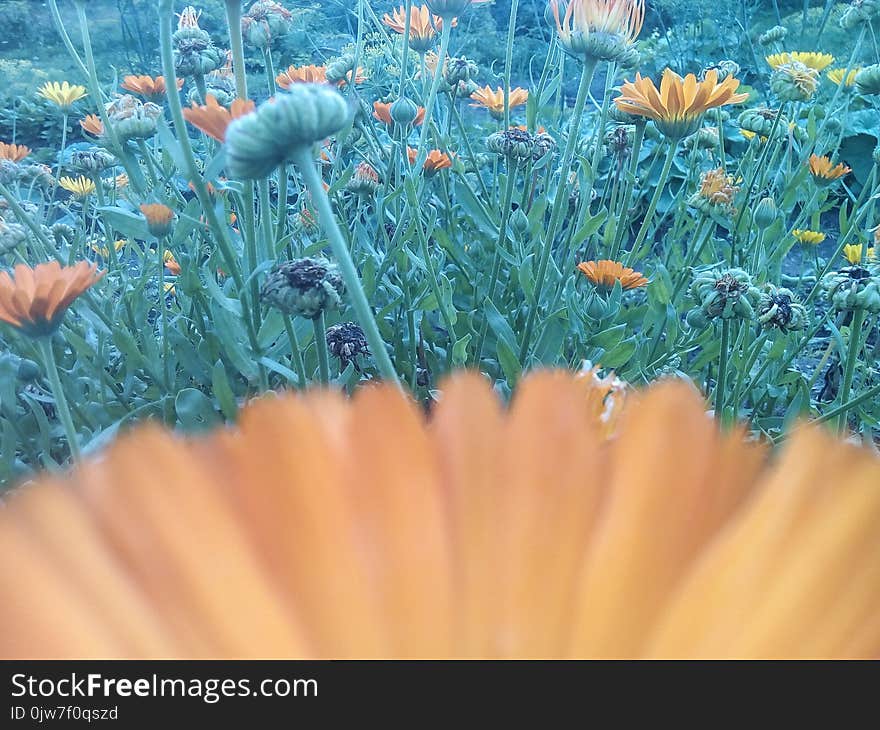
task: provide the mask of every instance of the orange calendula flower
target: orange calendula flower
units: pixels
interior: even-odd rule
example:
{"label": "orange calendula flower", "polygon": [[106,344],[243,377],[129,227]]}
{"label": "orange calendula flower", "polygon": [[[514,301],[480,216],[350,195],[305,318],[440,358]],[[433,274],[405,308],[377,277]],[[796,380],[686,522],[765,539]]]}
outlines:
{"label": "orange calendula flower", "polygon": [[[124,78],[121,87],[128,91],[139,94],[149,100],[153,101],[164,96],[166,92],[166,83],[163,76],[152,77],[145,75],[129,75]],[[180,90],[183,85],[183,79],[176,79],[177,89]]]}
{"label": "orange calendula flower", "polygon": [[98,115],[90,114],[78,122],[82,129],[89,134],[96,137],[101,137],[104,133],[104,127],[101,119]]}
{"label": "orange calendula flower", "polygon": [[[276,84],[281,88],[286,90],[296,83],[328,83],[325,66],[310,65],[299,67],[291,65],[288,69],[280,73],[276,77]],[[358,68],[355,78],[355,83],[361,83],[367,79],[362,68]],[[347,83],[344,79],[338,82],[338,86],[343,86]]]}
{"label": "orange calendula flower", "polygon": [[[426,5],[417,6],[413,4],[410,15],[410,47],[418,53],[424,53],[432,47],[438,31],[442,30],[443,21],[441,17],[432,14]],[[390,16],[386,13],[383,17],[383,23],[399,35],[405,33],[406,25],[406,12],[404,6],[394,10]],[[457,23],[453,21],[453,27]]]}
{"label": "orange calendula flower", "polygon": [[172,209],[162,203],[140,204],[140,210],[146,219],[150,232],[159,239],[170,232],[174,217],[174,213]]}
{"label": "orange calendula flower", "polygon": [[625,81],[621,88],[621,95],[613,100],[620,111],[652,119],[659,131],[674,141],[693,133],[698,129],[704,113],[710,109],[743,102],[748,98],[748,94],[735,94],[741,83],[731,75],[718,84],[716,69],[708,70],[703,81],[698,81],[692,73],[683,78],[667,67],[663,73],[659,92],[650,78],[643,78],[638,72],[634,82]]}
{"label": "orange calendula flower", "polygon": [[[373,117],[382,122],[388,126],[392,126],[394,122],[391,115],[391,103],[384,103],[376,100],[373,104]],[[420,126],[424,121],[425,115],[425,111],[424,107],[419,106],[413,126]]]}
{"label": "orange calendula flower", "polygon": [[569,0],[562,2],[564,13],[560,14],[560,0],[550,0],[550,7],[555,21],[558,38],[563,48],[573,55],[611,61],[618,60],[625,56],[631,49],[643,26],[645,11],[645,0]]}
{"label": "orange calendula flower", "polygon": [[255,111],[255,102],[251,100],[234,99],[228,109],[220,105],[214,95],[208,94],[205,105],[199,105],[194,102],[191,107],[183,110],[183,114],[186,120],[206,134],[218,141],[224,142],[226,131],[229,125],[233,120]]}
{"label": "orange calendula flower", "polygon": [[[449,155],[436,149],[428,153],[422,168],[429,173],[434,173],[452,166],[452,160]],[[410,164],[415,164],[419,152],[415,148],[407,147],[407,154]]]}
{"label": "orange calendula flower", "polygon": [[101,279],[106,272],[99,272],[96,265],[84,261],[72,266],[62,266],[56,261],[37,265],[33,268],[23,264],[16,265],[12,277],[6,271],[0,272],[0,320],[9,324],[30,336],[47,336],[58,328],[67,309],[75,299]]}
{"label": "orange calendula flower", "polygon": [[611,289],[619,281],[623,289],[627,290],[641,287],[648,284],[648,280],[641,273],[623,265],[619,262],[610,260],[580,262],[576,268],[585,275],[587,279],[597,286],[604,289]]}
{"label": "orange calendula flower", "polygon": [[[489,85],[479,88],[471,94],[470,98],[477,103],[471,104],[472,107],[482,107],[488,109],[493,116],[497,118],[503,117],[504,113],[504,90],[500,87],[493,90]],[[528,100],[528,91],[518,87],[509,91],[509,105],[510,109],[521,106],[526,104]]]}
{"label": "orange calendula flower", "polygon": [[0,159],[5,159],[15,162],[19,162],[28,156],[32,150],[28,147],[24,145],[12,144],[0,141]]}
{"label": "orange calendula flower", "polygon": [[852,168],[842,163],[833,164],[829,157],[812,154],[809,159],[809,168],[815,182],[822,186],[828,185],[850,173]]}
{"label": "orange calendula flower", "polygon": [[173,275],[179,275],[181,271],[181,267],[175,258],[172,252],[166,249],[164,252],[164,260],[165,268]]}
{"label": "orange calendula flower", "polygon": [[334,391],[257,400],[245,409],[237,425],[196,440],[185,440],[150,424],[125,435],[99,458],[86,460],[68,475],[45,476],[9,499],[0,514],[1,655],[5,658],[246,658],[635,657],[844,658],[875,657],[880,649],[880,459],[812,428],[799,429],[775,459],[739,431],[720,433],[696,390],[681,381],[667,381],[628,398],[613,440],[602,437],[582,379],[555,371],[526,376],[507,410],[481,376],[461,373],[446,383],[429,422],[414,402],[390,385],[362,389],[350,401]]}

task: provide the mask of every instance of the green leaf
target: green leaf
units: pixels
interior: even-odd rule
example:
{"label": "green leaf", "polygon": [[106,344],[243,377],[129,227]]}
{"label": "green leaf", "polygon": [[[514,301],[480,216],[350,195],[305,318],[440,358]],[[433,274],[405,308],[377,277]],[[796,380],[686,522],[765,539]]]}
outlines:
{"label": "green leaf", "polygon": [[152,238],[145,219],[141,215],[117,206],[105,206],[96,208],[97,212],[101,215],[105,222],[119,233],[128,238],[146,240]]}
{"label": "green leaf", "polygon": [[235,397],[229,382],[226,370],[221,360],[218,360],[214,365],[212,371],[212,386],[214,395],[218,402],[221,410],[226,418],[231,421],[235,420],[238,409]]}
{"label": "green leaf", "polygon": [[192,388],[187,388],[180,391],[175,399],[175,409],[179,422],[183,428],[188,429],[199,430],[211,427],[217,424],[219,420],[213,406],[211,399],[199,390]]}

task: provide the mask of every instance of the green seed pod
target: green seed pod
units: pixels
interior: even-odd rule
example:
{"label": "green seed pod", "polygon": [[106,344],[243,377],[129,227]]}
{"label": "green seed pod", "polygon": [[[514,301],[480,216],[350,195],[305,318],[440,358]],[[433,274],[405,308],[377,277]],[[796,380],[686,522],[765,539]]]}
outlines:
{"label": "green seed pod", "polygon": [[854,82],[857,90],[864,95],[880,95],[880,64],[874,64],[863,68],[856,74]]}
{"label": "green seed pod", "polygon": [[400,125],[406,128],[412,126],[419,114],[419,108],[416,103],[405,97],[400,97],[391,104],[390,111],[390,115],[395,124]]}
{"label": "green seed pod", "polygon": [[763,46],[769,46],[780,41],[784,40],[788,33],[788,29],[783,26],[777,25],[760,35],[758,39],[759,44]]}
{"label": "green seed pod", "polygon": [[328,82],[333,84],[341,82],[349,79],[357,75],[352,73],[354,69],[355,56],[352,52],[341,56],[329,62],[326,66],[326,77]]}
{"label": "green seed pod", "polygon": [[111,126],[121,140],[140,140],[149,138],[156,133],[157,123],[162,114],[162,108],[151,102],[142,102],[138,99],[130,95],[122,95],[106,106],[106,111]]}
{"label": "green seed pod", "polygon": [[336,309],[340,306],[345,289],[343,280],[336,266],[324,258],[303,258],[284,263],[276,267],[267,277],[262,286],[260,294],[263,302],[287,314],[313,319],[324,311]]}
{"label": "green seed pod", "polygon": [[7,223],[0,217],[0,254],[5,254],[12,251],[18,246],[27,240],[27,231],[22,225],[15,223]]}
{"label": "green seed pod", "polygon": [[17,375],[20,380],[27,382],[36,380],[41,374],[41,369],[38,363],[26,358],[21,358],[18,363]]}
{"label": "green seed pod", "polygon": [[447,61],[444,67],[443,77],[447,84],[451,87],[461,83],[468,83],[475,79],[479,72],[479,68],[475,61],[464,57],[451,57]]}
{"label": "green seed pod", "polygon": [[174,47],[174,64],[176,72],[182,76],[204,75],[219,68],[225,60],[225,53],[214,45],[208,33],[196,27],[185,27],[176,31],[172,39]]}
{"label": "green seed pod", "polygon": [[71,153],[70,158],[70,165],[75,168],[89,174],[93,175],[103,171],[111,167],[115,164],[115,157],[102,149],[96,147],[86,150],[78,150]]}
{"label": "green seed pod", "polygon": [[880,0],[854,0],[844,11],[839,21],[841,27],[847,30],[851,30],[863,24],[870,24],[880,13]]}
{"label": "green seed pod", "polygon": [[774,200],[769,197],[764,197],[759,202],[755,208],[754,215],[754,222],[762,230],[767,228],[775,222],[778,216],[778,210]]}
{"label": "green seed pod", "polygon": [[[206,93],[215,97],[219,105],[227,108],[237,96],[233,79],[213,74],[206,78]],[[187,95],[187,100],[189,104],[194,104],[201,105],[203,102],[198,88],[194,86],[189,91]]]}
{"label": "green seed pod", "polygon": [[349,363],[353,365],[356,371],[360,372],[357,362],[358,355],[367,356],[371,355],[365,335],[361,327],[353,322],[343,322],[327,328],[325,337],[329,353],[340,360],[340,368],[345,369]]}
{"label": "green seed pod", "polygon": [[509,162],[516,164],[522,163],[532,159],[534,151],[534,140],[532,135],[527,131],[515,128],[511,128],[504,131],[494,133],[487,138],[486,143],[488,150],[505,157]]}
{"label": "green seed pod", "polygon": [[[746,110],[739,115],[738,122],[740,128],[760,136],[768,137],[773,129],[774,122],[780,111],[763,107]],[[780,120],[779,127],[782,128],[786,122],[784,118]]]}
{"label": "green seed pod", "polygon": [[716,265],[697,269],[690,290],[691,296],[698,304],[705,318],[709,320],[717,318],[726,319],[740,318],[751,319],[754,314],[753,308],[760,298],[760,293],[751,283],[751,279],[747,272],[740,269],[721,269]]}
{"label": "green seed pod", "polygon": [[520,236],[526,235],[530,227],[530,223],[528,217],[521,207],[518,207],[511,215],[510,220],[510,224],[513,230]]}
{"label": "green seed pod", "polygon": [[252,5],[246,14],[242,17],[241,24],[243,39],[251,45],[261,49],[267,48],[276,40],[289,32],[292,24],[292,13],[273,0],[260,0]]}
{"label": "green seed pod", "polygon": [[255,112],[236,119],[228,127],[225,140],[228,172],[231,176],[240,179],[259,179],[265,177],[279,164],[291,158],[297,151],[323,140],[342,129],[351,119],[350,109],[344,98],[333,88],[325,84],[293,84],[289,90],[260,105]]}
{"label": "green seed pod", "polygon": [[821,285],[832,305],[839,311],[846,311],[860,308],[872,313],[880,312],[880,277],[874,275],[867,269],[861,266],[850,266],[828,274],[821,280]]}

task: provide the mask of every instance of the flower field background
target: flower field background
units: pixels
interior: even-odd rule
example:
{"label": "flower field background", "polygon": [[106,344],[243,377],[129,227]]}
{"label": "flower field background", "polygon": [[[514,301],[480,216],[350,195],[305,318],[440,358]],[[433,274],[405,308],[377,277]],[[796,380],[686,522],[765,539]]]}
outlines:
{"label": "flower field background", "polygon": [[506,399],[527,370],[553,365],[635,387],[672,375],[693,381],[723,423],[745,421],[756,435],[780,443],[798,418],[820,420],[873,446],[878,424],[880,275],[877,270],[880,59],[876,39],[879,6],[872,0],[849,3],[502,2],[206,3],[48,1],[3,3],[0,107],[0,318],[0,479],[5,486],[102,448],[133,424],[150,418],[187,432],[235,421],[244,403],[267,392],[324,383],[351,393],[370,380],[397,381],[430,409],[444,376],[459,368],[478,369]]}

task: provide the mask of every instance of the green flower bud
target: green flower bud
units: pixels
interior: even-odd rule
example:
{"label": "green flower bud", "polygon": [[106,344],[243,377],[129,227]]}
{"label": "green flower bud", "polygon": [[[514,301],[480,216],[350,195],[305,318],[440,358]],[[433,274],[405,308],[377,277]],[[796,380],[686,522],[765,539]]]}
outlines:
{"label": "green flower bud", "polygon": [[405,97],[397,98],[391,105],[390,110],[391,117],[395,124],[408,128],[414,123],[418,116],[419,108],[416,103]]}
{"label": "green flower bud", "polygon": [[276,267],[267,277],[260,291],[262,301],[286,314],[308,318],[314,318],[324,311],[336,309],[340,306],[345,289],[343,280],[336,266],[324,258],[303,258],[283,263]]}
{"label": "green flower bud", "polygon": [[518,207],[511,215],[510,220],[510,224],[513,230],[520,236],[526,235],[530,227],[530,223],[528,217],[521,207]]}
{"label": "green flower bud", "polygon": [[856,74],[854,82],[857,90],[864,95],[880,95],[880,64],[874,64],[863,68]]}
{"label": "green flower bud", "polygon": [[762,230],[767,228],[775,222],[778,216],[778,210],[774,200],[769,197],[765,197],[760,200],[755,209],[754,214],[754,220],[756,225]]}
{"label": "green flower bud", "polygon": [[768,46],[781,41],[784,40],[788,33],[788,29],[783,26],[777,25],[760,35],[758,39],[759,44],[763,46]]}
{"label": "green flower bud", "polygon": [[325,84],[293,84],[288,92],[280,93],[271,101],[263,102],[255,112],[236,119],[228,127],[225,140],[228,170],[231,176],[240,179],[257,179],[265,177],[279,164],[291,158],[296,151],[325,139],[343,128],[350,121],[351,115],[349,107],[344,98],[333,88]]}

